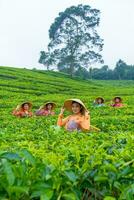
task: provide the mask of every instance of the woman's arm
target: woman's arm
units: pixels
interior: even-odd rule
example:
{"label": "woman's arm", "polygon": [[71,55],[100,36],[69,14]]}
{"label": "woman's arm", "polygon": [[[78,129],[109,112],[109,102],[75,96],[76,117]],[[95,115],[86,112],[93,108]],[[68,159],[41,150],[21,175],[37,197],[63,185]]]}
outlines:
{"label": "woman's arm", "polygon": [[83,131],[91,130],[90,129],[90,116],[88,110],[85,114],[85,115],[80,123],[80,126]]}
{"label": "woman's arm", "polygon": [[33,113],[31,112],[29,112],[29,116],[32,117],[33,115]]}
{"label": "woman's arm", "polygon": [[63,114],[59,114],[57,124],[59,126],[65,126],[69,118],[69,116],[63,119]]}
{"label": "woman's arm", "polygon": [[65,126],[69,118],[69,116],[64,119],[63,118],[63,114],[65,110],[64,106],[63,108],[62,106],[61,111],[58,117],[57,125],[60,126]]}
{"label": "woman's arm", "polygon": [[40,110],[38,110],[34,113],[38,116],[43,115],[44,114],[44,110],[38,109]]}
{"label": "woman's arm", "polygon": [[11,113],[15,116],[20,116],[20,111],[17,111],[16,109]]}

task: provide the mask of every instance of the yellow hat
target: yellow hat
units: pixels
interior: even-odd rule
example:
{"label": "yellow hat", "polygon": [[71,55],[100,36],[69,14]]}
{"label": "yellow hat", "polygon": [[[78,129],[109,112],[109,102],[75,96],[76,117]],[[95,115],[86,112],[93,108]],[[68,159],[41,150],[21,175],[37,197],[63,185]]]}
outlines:
{"label": "yellow hat", "polygon": [[67,110],[72,112],[72,103],[74,102],[78,103],[82,106],[83,110],[83,111],[87,111],[87,109],[83,102],[79,99],[69,99],[64,102],[64,106]]}

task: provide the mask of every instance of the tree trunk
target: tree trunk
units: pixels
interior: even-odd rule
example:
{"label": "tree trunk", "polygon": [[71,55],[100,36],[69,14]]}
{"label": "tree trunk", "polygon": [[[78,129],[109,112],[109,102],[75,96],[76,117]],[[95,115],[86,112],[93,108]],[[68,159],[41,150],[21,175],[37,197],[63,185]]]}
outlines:
{"label": "tree trunk", "polygon": [[92,68],[90,68],[89,70],[90,76],[91,81],[92,79]]}
{"label": "tree trunk", "polygon": [[73,64],[70,64],[70,67],[69,72],[71,77],[73,77],[74,73],[74,68]]}
{"label": "tree trunk", "polygon": [[47,69],[49,72],[49,65],[47,65]]}

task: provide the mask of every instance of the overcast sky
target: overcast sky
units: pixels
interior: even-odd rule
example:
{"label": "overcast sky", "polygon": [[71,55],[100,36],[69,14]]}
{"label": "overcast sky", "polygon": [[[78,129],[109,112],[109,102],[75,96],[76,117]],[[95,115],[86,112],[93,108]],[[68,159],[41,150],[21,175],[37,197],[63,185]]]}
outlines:
{"label": "overcast sky", "polygon": [[100,26],[98,30],[101,36],[104,40],[104,48],[102,53],[105,63],[109,65],[112,69],[114,67],[116,62],[120,58],[129,64],[134,64],[134,0],[0,0],[0,66],[26,67],[29,68],[44,68],[38,61],[40,55],[40,51],[45,49],[47,45],[49,40],[48,35],[48,30],[50,26],[58,15],[58,13],[73,5],[84,4],[91,5],[92,8],[100,9],[101,13],[101,19]]}

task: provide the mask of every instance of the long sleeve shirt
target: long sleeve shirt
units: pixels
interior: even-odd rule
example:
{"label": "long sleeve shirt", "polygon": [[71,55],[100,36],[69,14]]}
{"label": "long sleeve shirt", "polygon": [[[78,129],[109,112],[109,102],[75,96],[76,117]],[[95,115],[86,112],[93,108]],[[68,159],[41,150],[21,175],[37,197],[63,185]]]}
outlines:
{"label": "long sleeve shirt", "polygon": [[21,110],[17,111],[19,110],[15,110],[11,113],[15,116],[20,117],[29,117],[33,116],[33,113],[30,111],[25,111]]}

